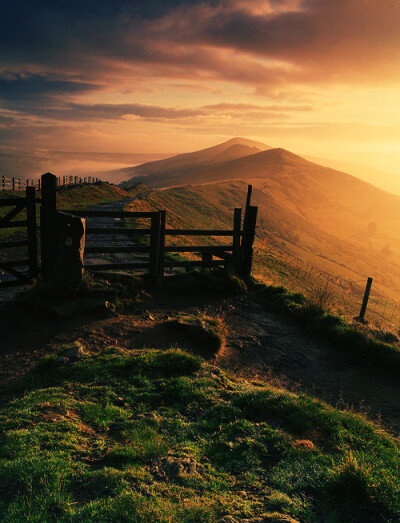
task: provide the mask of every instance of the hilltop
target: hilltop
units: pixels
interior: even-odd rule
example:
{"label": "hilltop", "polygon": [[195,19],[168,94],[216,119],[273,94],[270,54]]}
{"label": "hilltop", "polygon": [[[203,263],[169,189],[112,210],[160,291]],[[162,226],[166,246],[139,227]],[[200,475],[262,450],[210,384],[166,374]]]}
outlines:
{"label": "hilltop", "polygon": [[270,149],[270,147],[262,143],[242,138],[234,138],[221,144],[202,150],[179,155],[163,160],[147,163],[130,168],[120,170],[119,173],[134,178],[122,183],[123,186],[129,186],[139,182],[143,182],[152,187],[164,187],[174,185],[188,185],[190,179],[195,180],[200,176],[203,171],[217,165],[240,158],[247,157],[264,150]]}
{"label": "hilltop", "polygon": [[[124,184],[126,188],[141,181],[152,188],[210,185],[206,190],[210,199],[213,190],[219,191],[214,184],[242,180],[255,186],[254,203],[260,207],[258,235],[261,240],[268,236],[281,243],[285,249],[321,269],[357,280],[371,275],[394,297],[400,297],[400,235],[400,198],[346,173],[317,164],[281,148],[273,148],[243,139],[234,139],[212,148],[137,167],[131,172],[140,174]],[[228,159],[229,150],[237,147],[244,148],[248,154]],[[201,189],[195,188],[196,193],[201,193]]]}

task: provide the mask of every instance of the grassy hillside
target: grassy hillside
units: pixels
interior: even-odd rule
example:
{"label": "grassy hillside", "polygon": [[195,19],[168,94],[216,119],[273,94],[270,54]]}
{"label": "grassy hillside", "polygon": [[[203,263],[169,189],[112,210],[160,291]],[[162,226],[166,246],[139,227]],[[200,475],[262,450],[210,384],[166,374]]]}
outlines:
{"label": "grassy hillside", "polygon": [[[132,190],[130,193],[117,186],[105,183],[101,183],[93,185],[66,186],[61,188],[57,191],[57,208],[67,210],[75,208],[79,208],[84,209],[98,204],[120,200],[133,195]],[[21,229],[9,228],[11,229],[0,229],[0,238],[21,237],[26,233]],[[0,191],[0,198],[21,198],[25,197],[25,191]],[[6,215],[11,209],[11,207],[0,207],[0,217]],[[16,219],[21,220],[26,219],[26,212],[25,210],[20,213]],[[37,206],[37,217],[39,221],[39,206]],[[41,197],[40,191],[37,191],[37,198]]]}
{"label": "grassy hillside", "polygon": [[[372,276],[383,289],[397,299],[400,295],[400,198],[350,175],[314,163],[282,149],[269,149],[232,159],[226,158],[222,162],[212,156],[204,163],[199,162],[198,157],[203,151],[196,152],[160,162],[147,168],[145,163],[142,178],[150,187],[183,186],[244,180],[256,187],[253,202],[260,207],[259,224],[259,234],[264,231],[289,252],[325,271],[355,280]],[[135,167],[139,173],[142,166]],[[179,164],[180,157],[183,163]]]}
{"label": "grassy hillside", "polygon": [[64,521],[207,522],[244,520],[286,522],[398,521],[400,517],[400,454],[398,441],[360,416],[337,410],[304,395],[297,395],[262,384],[239,381],[206,364],[198,357],[176,349],[130,352],[114,347],[93,355],[76,343],[43,360],[31,377],[20,385],[25,394],[11,401],[4,400],[0,415],[2,430],[0,445],[0,520],[5,521]]}
{"label": "grassy hillside", "polygon": [[[195,354],[209,354],[210,349],[197,332],[180,331],[184,344],[168,344],[168,331],[177,307],[192,327],[202,321],[195,295],[200,289],[207,297],[217,290],[218,280],[213,273],[202,280],[191,275],[187,299],[172,294],[187,278],[179,274],[164,291],[154,295],[154,303],[163,302],[163,309],[154,313],[146,290],[128,312],[99,321],[79,316],[86,328],[63,329],[60,337],[52,336],[49,353],[32,372],[2,391],[0,409],[0,521],[75,522],[214,522],[225,523],[264,522],[352,522],[400,520],[400,440],[361,415],[337,409],[312,397],[271,386],[267,377],[246,381],[235,378],[232,365],[228,373],[207,362]],[[233,207],[243,207],[246,191],[245,182],[230,182],[149,192],[143,185],[128,193],[106,186],[100,191],[66,191],[60,194],[60,207],[77,208],[136,194],[143,196],[128,205],[134,210],[167,209],[167,227],[232,227]],[[352,355],[351,378],[364,372],[396,376],[400,360],[398,347],[357,331],[333,316],[324,314],[301,297],[287,293],[282,288],[257,288],[249,300],[261,310],[267,309],[286,314],[335,350],[334,365]],[[285,246],[297,246],[293,231],[306,235],[307,219],[302,222],[260,190],[255,190],[254,199],[261,211],[257,250],[274,224],[274,240]],[[294,284],[296,279],[285,264],[275,266],[257,251],[255,271],[266,280],[285,276]],[[228,331],[234,326],[221,318],[225,296],[222,292],[213,305],[208,301],[201,306],[225,328],[218,331],[218,347],[227,348]],[[247,321],[239,343],[251,337],[259,352],[273,351],[269,316],[268,337],[253,338]],[[236,325],[247,307],[240,296],[236,302],[225,305]],[[285,212],[286,222],[279,220],[277,212]],[[280,332],[278,344],[288,344]],[[79,341],[65,345],[66,338]],[[185,242],[200,241],[186,238]]]}
{"label": "grassy hillside", "polygon": [[[383,292],[395,298],[399,296],[400,269],[397,264],[381,259],[376,261],[350,243],[315,227],[309,220],[276,203],[270,194],[256,188],[253,192],[253,202],[259,209],[253,273],[262,281],[283,285],[294,291],[304,293],[325,307],[332,307],[336,312],[343,313],[352,318],[359,313],[367,276],[372,275],[374,280],[371,304],[377,312],[389,316],[396,304],[381,297]],[[144,198],[131,204],[129,208],[137,210],[167,209],[167,227],[174,228],[219,228],[232,227],[233,207],[244,207],[247,185],[244,181],[235,181],[150,191]],[[224,238],[168,238],[169,244],[197,244],[227,242]],[[399,315],[397,311],[393,321],[397,323]],[[376,316],[373,321],[384,321]],[[333,279],[325,273],[337,276]],[[398,270],[399,278],[394,278]]]}
{"label": "grassy hillside", "polygon": [[196,177],[206,169],[219,164],[252,155],[270,148],[269,146],[258,142],[241,138],[235,138],[223,143],[206,149],[189,153],[179,155],[162,160],[143,164],[130,168],[120,170],[119,173],[132,178],[132,180],[128,180],[121,185],[128,186],[140,182],[147,183],[153,187],[163,187],[175,185],[186,185],[191,177]]}

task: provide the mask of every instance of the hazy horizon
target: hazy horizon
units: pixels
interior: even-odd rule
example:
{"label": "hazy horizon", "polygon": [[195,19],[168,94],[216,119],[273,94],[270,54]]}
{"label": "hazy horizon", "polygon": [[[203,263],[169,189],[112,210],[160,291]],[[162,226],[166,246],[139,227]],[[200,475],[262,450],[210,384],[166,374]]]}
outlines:
{"label": "hazy horizon", "polygon": [[[225,141],[234,136],[241,136],[291,151],[297,154],[363,165],[389,173],[385,184],[397,191],[400,162],[400,125],[396,110],[400,85],[400,5],[388,0],[338,0],[334,2],[319,0],[216,0],[212,2],[201,0],[151,0],[141,3],[118,0],[112,3],[101,1],[80,3],[73,1],[52,3],[42,0],[34,4],[24,1],[3,6],[0,36],[0,140],[4,171],[13,163],[28,171],[44,165],[46,170],[59,166],[60,170],[76,168],[65,153],[116,154],[170,155],[202,149]],[[88,159],[84,169],[125,165],[126,157],[116,161]],[[63,163],[51,157],[53,151],[64,151]]]}

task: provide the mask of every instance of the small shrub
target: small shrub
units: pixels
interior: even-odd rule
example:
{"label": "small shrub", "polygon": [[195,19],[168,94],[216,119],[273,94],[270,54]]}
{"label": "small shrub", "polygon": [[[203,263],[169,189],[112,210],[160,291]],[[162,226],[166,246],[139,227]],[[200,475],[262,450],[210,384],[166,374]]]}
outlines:
{"label": "small shrub", "polygon": [[373,486],[370,468],[358,462],[354,455],[350,452],[347,458],[343,461],[332,471],[331,476],[328,481],[328,488],[332,495],[338,502],[356,506],[367,506],[373,504]]}
{"label": "small shrub", "polygon": [[331,310],[334,305],[336,301],[335,295],[329,287],[329,285],[320,285],[315,282],[308,290],[308,294],[306,298],[306,305],[311,308],[321,311],[327,311]]}

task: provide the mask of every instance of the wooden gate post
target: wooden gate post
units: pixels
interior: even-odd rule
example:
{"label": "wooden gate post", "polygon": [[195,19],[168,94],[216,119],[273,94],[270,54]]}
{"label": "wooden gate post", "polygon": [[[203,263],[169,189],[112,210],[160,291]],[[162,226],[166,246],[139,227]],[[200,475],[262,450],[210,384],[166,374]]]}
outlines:
{"label": "wooden gate post", "polygon": [[248,208],[247,219],[245,223],[245,227],[243,232],[242,249],[242,257],[241,276],[246,279],[250,277],[252,267],[253,251],[253,246],[255,235],[258,207],[254,206],[249,206]]}
{"label": "wooden gate post", "polygon": [[160,212],[153,212],[151,218],[150,248],[149,257],[149,275],[151,279],[154,283],[157,283],[159,276],[159,271],[160,237]]}
{"label": "wooden gate post", "polygon": [[234,211],[233,237],[233,254],[232,252],[233,260],[233,266],[234,274],[238,275],[240,271],[241,253],[240,242],[241,244],[241,222],[242,208],[235,208]]}
{"label": "wooden gate post", "polygon": [[252,185],[248,185],[245,208],[244,214],[243,225],[243,230],[245,230],[247,225],[248,215],[248,210],[251,204],[252,190]]}
{"label": "wooden gate post", "polygon": [[166,210],[160,210],[160,234],[159,257],[159,274],[160,282],[164,278],[165,264],[165,239],[166,217]]}
{"label": "wooden gate post", "polygon": [[31,279],[36,278],[38,274],[38,260],[37,237],[36,214],[36,194],[35,187],[29,185],[26,189],[27,213],[27,233],[28,247],[29,269],[29,275]]}
{"label": "wooden gate post", "polygon": [[41,249],[41,272],[44,279],[48,281],[53,268],[54,256],[56,217],[56,197],[57,177],[49,172],[41,176],[42,205],[40,215],[40,227]]}

